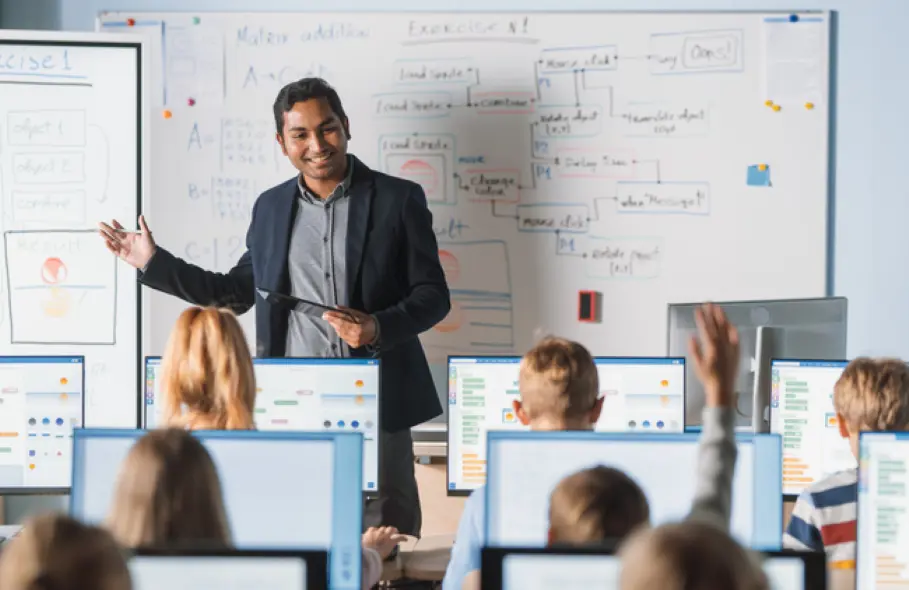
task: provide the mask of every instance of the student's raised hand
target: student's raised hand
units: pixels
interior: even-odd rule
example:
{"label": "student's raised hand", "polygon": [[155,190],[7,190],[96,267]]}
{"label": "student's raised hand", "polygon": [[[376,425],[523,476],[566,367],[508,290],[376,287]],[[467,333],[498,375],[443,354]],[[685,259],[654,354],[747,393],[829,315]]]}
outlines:
{"label": "student's raised hand", "polygon": [[695,311],[695,317],[698,333],[698,337],[692,337],[689,343],[690,354],[694,361],[694,371],[704,387],[707,407],[731,407],[735,405],[734,390],[739,361],[739,338],[737,330],[729,321],[720,306],[707,303]]}
{"label": "student's raised hand", "polygon": [[127,231],[117,220],[112,220],[111,226],[103,222],[99,222],[99,232],[103,238],[108,249],[114,254],[135,268],[143,269],[154,254],[156,246],[151,233],[145,221],[144,216],[140,215],[138,220],[140,232]]}
{"label": "student's raised hand", "polygon": [[398,544],[406,540],[406,536],[399,533],[395,527],[370,527],[362,536],[362,548],[372,548],[379,553],[383,560],[387,558]]}

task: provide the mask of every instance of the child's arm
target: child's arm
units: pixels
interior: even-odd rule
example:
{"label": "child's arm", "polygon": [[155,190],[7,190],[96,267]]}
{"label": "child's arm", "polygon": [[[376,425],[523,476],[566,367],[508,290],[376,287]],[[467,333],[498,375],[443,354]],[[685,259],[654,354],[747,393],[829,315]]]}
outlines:
{"label": "child's arm", "polygon": [[699,340],[691,339],[690,350],[696,373],[704,387],[706,403],[702,416],[703,425],[700,439],[695,497],[688,519],[710,522],[728,531],[731,516],[732,484],[737,453],[734,425],[735,421],[735,397],[733,393],[739,358],[739,342],[736,328],[729,322],[721,308],[709,304],[696,311]]}
{"label": "child's arm", "polygon": [[824,544],[816,517],[817,511],[808,491],[804,491],[799,496],[794,507],[786,530],[783,537],[783,549],[817,551],[824,551]]}
{"label": "child's arm", "polygon": [[469,573],[480,569],[481,551],[484,543],[485,501],[485,487],[480,487],[473,491],[466,501],[454,542],[448,566],[442,584],[442,590],[460,590],[466,579],[471,579]]}

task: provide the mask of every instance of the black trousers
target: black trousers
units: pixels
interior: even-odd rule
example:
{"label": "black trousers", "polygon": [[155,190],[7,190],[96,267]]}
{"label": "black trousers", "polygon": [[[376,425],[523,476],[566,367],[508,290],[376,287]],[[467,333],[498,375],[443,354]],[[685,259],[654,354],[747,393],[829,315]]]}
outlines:
{"label": "black trousers", "polygon": [[413,440],[410,428],[396,432],[390,433],[380,429],[379,437],[380,459],[379,472],[379,493],[377,499],[367,500],[364,510],[364,527],[383,526],[392,526],[397,528],[400,533],[419,537],[422,525],[422,515],[418,489],[415,477],[415,459],[413,449]]}

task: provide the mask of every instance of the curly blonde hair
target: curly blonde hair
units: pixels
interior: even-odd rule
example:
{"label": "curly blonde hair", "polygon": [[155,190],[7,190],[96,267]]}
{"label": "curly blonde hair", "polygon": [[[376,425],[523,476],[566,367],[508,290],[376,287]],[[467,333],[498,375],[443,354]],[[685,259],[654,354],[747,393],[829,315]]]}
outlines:
{"label": "curly blonde hair", "polygon": [[254,428],[254,413],[256,385],[252,358],[242,328],[231,310],[208,307],[190,307],[179,316],[168,341],[161,368],[161,387],[164,397],[164,426],[197,429],[237,430]]}
{"label": "curly blonde hair", "polygon": [[859,430],[909,430],[909,366],[902,360],[885,358],[875,359],[860,356],[849,363],[835,385],[833,395],[834,407],[852,429]]}
{"label": "curly blonde hair", "polygon": [[580,418],[593,409],[599,395],[598,372],[593,358],[587,349],[581,344],[561,338],[546,337],[524,355],[520,364],[519,385],[522,405],[529,416],[535,418],[546,417],[571,420]]}

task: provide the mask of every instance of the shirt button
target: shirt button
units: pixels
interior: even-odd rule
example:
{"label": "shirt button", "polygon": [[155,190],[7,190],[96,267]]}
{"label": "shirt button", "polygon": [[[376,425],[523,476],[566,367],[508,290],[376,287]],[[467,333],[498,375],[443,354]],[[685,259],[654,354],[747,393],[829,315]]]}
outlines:
{"label": "shirt button", "polygon": [[324,207],[327,211],[330,207],[330,206],[327,202],[324,206]]}
{"label": "shirt button", "polygon": [[336,344],[332,344],[331,347],[332,351],[336,351],[337,350],[337,346]]}
{"label": "shirt button", "polygon": [[328,236],[324,236],[323,239],[323,243],[327,243],[329,239]]}
{"label": "shirt button", "polygon": [[330,273],[325,273],[325,277],[326,279],[330,279],[331,276]]}

